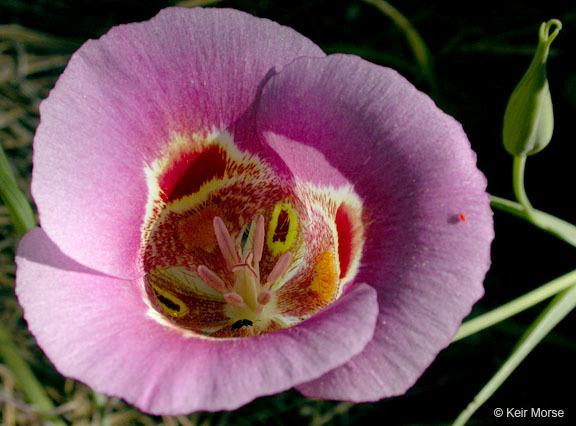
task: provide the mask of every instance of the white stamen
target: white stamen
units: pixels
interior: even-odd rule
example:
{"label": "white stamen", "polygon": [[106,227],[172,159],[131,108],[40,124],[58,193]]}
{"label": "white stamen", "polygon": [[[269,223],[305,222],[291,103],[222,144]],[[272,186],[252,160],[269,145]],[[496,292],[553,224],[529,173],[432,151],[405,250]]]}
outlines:
{"label": "white stamen", "polygon": [[263,216],[259,216],[256,222],[251,223],[247,242],[242,248],[242,240],[246,227],[234,242],[223,220],[219,217],[215,217],[213,223],[215,233],[221,253],[229,269],[234,275],[234,284],[228,284],[206,266],[202,265],[197,268],[198,274],[209,286],[223,294],[225,301],[232,306],[250,309],[257,314],[261,314],[265,306],[273,299],[274,295],[270,288],[285,275],[289,268],[292,260],[292,252],[288,251],[279,257],[265,282],[261,282],[259,264],[263,255],[265,239],[265,220]]}

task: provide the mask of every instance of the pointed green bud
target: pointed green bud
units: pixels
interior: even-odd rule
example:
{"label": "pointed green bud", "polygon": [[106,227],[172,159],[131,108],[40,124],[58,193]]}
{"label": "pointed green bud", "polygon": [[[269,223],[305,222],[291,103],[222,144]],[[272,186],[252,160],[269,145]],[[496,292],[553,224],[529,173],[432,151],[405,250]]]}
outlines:
{"label": "pointed green bud", "polygon": [[[503,134],[503,140],[506,150],[514,156],[535,154],[545,148],[551,140],[553,129],[553,109],[546,72],[546,65],[550,46],[562,27],[561,22],[555,18],[541,25],[539,33],[539,43],[533,59],[527,71],[513,92],[508,103],[504,117]],[[553,33],[549,31],[554,27]]]}

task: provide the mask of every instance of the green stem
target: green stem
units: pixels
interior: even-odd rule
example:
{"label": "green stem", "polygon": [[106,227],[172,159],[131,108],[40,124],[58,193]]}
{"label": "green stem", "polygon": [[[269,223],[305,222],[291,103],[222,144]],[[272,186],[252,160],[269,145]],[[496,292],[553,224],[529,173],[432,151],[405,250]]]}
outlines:
{"label": "green stem", "polygon": [[528,220],[537,224],[537,222],[534,216],[534,210],[527,196],[525,189],[524,180],[526,160],[528,158],[524,155],[520,155],[518,156],[514,156],[513,167],[513,187],[515,195],[517,199],[524,209],[524,212]]}
{"label": "green stem", "polygon": [[28,229],[36,226],[34,214],[30,205],[18,187],[15,178],[11,171],[9,163],[0,145],[0,197],[8,208],[13,224],[19,236],[24,235]]}
{"label": "green stem", "polygon": [[521,204],[502,198],[494,196],[491,196],[491,206],[529,221],[543,230],[548,232],[560,239],[576,247],[576,227],[570,223],[542,211],[534,209],[532,211],[533,218],[535,218],[534,222],[529,219],[525,213],[525,209]]}
{"label": "green stem", "polygon": [[452,342],[455,342],[468,336],[476,333],[527,309],[543,301],[576,284],[576,270],[555,279],[528,293],[491,311],[463,323],[459,331]]}
{"label": "green stem", "polygon": [[[0,322],[0,355],[10,370],[17,379],[20,386],[28,399],[35,407],[39,414],[50,418],[50,414],[54,409],[54,405],[42,386],[38,381],[27,363],[22,358],[12,340],[10,334]],[[57,418],[51,418],[53,425],[65,425],[65,423]]]}
{"label": "green stem", "polygon": [[459,416],[452,426],[464,426],[478,408],[483,405],[510,375],[515,369],[539,343],[567,314],[573,310],[576,305],[576,286],[572,286],[558,294],[535,321],[520,340],[505,363],[500,368],[498,371],[482,389],[464,411]]}

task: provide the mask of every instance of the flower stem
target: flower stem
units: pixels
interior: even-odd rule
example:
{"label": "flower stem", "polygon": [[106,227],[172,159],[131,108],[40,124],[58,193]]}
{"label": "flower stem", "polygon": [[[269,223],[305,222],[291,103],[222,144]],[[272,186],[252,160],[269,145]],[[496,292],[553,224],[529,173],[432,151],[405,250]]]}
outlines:
{"label": "flower stem", "polygon": [[547,283],[534,290],[523,295],[491,311],[463,323],[459,331],[452,341],[453,343],[459,340],[476,333],[529,308],[543,301],[576,284],[576,269]]}
{"label": "flower stem", "polygon": [[534,322],[529,328],[513,350],[506,362],[502,365],[498,371],[486,385],[482,389],[468,406],[459,416],[453,424],[453,426],[463,426],[480,406],[489,399],[492,395],[509,376],[515,369],[538,344],[576,305],[576,284],[559,293]]}
{"label": "flower stem", "polygon": [[524,180],[526,160],[527,159],[526,155],[514,156],[513,167],[513,188],[516,198],[523,208],[527,219],[537,225],[537,221],[534,216],[534,210],[527,196],[525,189]]}
{"label": "flower stem", "polygon": [[[570,223],[542,211],[533,209],[532,214],[536,221],[532,223],[543,230],[548,232],[560,239],[575,247],[576,247],[576,227]],[[495,196],[491,196],[491,206],[524,219],[530,221],[525,213],[525,209],[521,204],[502,198]]]}

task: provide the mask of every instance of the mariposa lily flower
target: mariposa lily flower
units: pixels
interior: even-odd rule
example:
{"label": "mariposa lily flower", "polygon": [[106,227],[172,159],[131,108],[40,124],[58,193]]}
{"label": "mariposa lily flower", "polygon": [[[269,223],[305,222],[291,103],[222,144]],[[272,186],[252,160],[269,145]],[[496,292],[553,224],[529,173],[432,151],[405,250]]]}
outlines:
{"label": "mariposa lily flower", "polygon": [[120,397],[149,413],[175,415],[201,410],[234,409],[256,398],[295,387],[308,397],[367,402],[404,393],[449,342],[483,290],[493,230],[485,179],[475,166],[475,156],[460,125],[397,73],[350,55],[325,55],[315,44],[289,28],[233,10],[169,8],[148,22],[118,26],[96,41],[88,41],[74,56],[41,109],[41,123],[36,134],[32,190],[42,226],[28,232],[18,247],[17,293],[30,330],[61,374],[84,382],[100,393]]}

